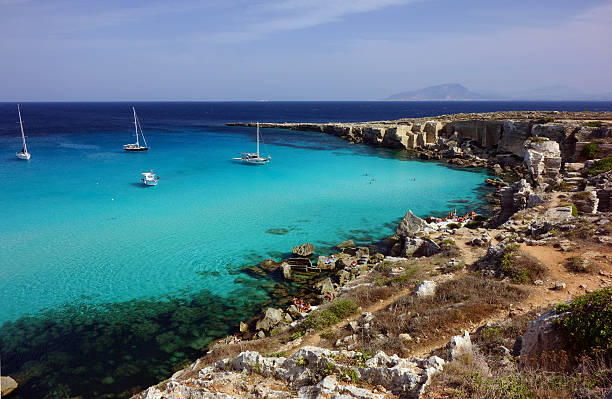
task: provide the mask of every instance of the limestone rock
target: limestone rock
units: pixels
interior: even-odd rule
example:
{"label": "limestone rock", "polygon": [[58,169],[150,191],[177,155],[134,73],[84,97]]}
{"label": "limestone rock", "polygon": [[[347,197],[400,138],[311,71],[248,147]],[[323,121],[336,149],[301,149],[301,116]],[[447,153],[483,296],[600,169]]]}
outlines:
{"label": "limestone rock", "polygon": [[299,245],[292,248],[292,253],[296,255],[305,257],[309,256],[313,253],[315,248],[313,244],[309,243]]}
{"label": "limestone rock", "polygon": [[402,255],[405,256],[410,256],[423,244],[423,240],[421,238],[413,237],[407,237],[404,242],[404,245]]}
{"label": "limestone rock", "polygon": [[575,205],[580,213],[581,214],[596,214],[598,207],[599,203],[599,199],[596,191],[592,190],[590,191],[584,191],[576,193],[572,196],[572,201]]}
{"label": "limestone rock", "polygon": [[417,257],[426,256],[426,257],[434,255],[441,252],[442,250],[439,245],[430,239],[423,239],[423,241],[419,247],[415,252],[414,250],[413,256]]}
{"label": "limestone rock", "polygon": [[279,323],[283,318],[283,311],[280,309],[271,308],[267,308],[264,318],[256,323],[256,330],[261,330],[268,331]]}
{"label": "limestone rock", "polygon": [[277,270],[280,265],[281,264],[277,263],[274,259],[266,259],[260,263],[260,268],[269,272],[273,272]]}
{"label": "limestone rock", "polygon": [[355,247],[355,244],[353,240],[351,239],[349,239],[337,245],[336,247],[340,249],[349,248]]}
{"label": "limestone rock", "polygon": [[552,309],[539,317],[535,320],[530,322],[527,329],[522,337],[522,344],[520,352],[520,364],[527,365],[530,361],[537,360],[543,353],[556,352],[563,347],[562,337],[554,327],[554,321],[561,317]]}
{"label": "limestone rock", "polygon": [[413,236],[417,232],[424,229],[428,224],[422,219],[414,215],[410,209],[404,217],[397,229],[397,235],[405,237]]}
{"label": "limestone rock", "polygon": [[282,261],[281,266],[284,278],[290,280],[292,279],[291,266],[287,263]]}
{"label": "limestone rock", "polygon": [[0,396],[3,397],[8,395],[14,391],[18,388],[18,384],[14,379],[9,376],[4,376],[0,377],[0,383],[1,387]]}
{"label": "limestone rock", "polygon": [[464,355],[473,353],[473,350],[471,341],[470,336],[468,331],[464,331],[464,335],[457,335],[452,337],[449,344],[450,354],[450,359],[452,360]]}
{"label": "limestone rock", "polygon": [[538,138],[538,140],[527,140],[525,143],[525,148],[524,163],[535,185],[545,188],[548,186],[557,184],[560,178],[559,174],[561,165],[561,154],[558,143],[544,138]]}
{"label": "limestone rock", "polygon": [[416,296],[421,298],[435,295],[435,293],[437,285],[434,281],[428,280],[424,280],[416,286],[414,293],[416,294]]}

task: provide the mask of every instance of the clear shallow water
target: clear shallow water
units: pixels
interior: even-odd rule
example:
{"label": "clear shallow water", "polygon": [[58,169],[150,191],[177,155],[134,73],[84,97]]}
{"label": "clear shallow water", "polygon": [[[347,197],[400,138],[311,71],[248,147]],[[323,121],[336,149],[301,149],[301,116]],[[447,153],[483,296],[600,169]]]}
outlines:
{"label": "clear shallow water", "polygon": [[[474,104],[440,103],[327,103],[165,104],[155,103],[136,105],[151,148],[147,153],[124,153],[120,146],[132,141],[130,104],[24,104],[22,108],[32,160],[24,163],[13,156],[19,148],[13,105],[0,104],[0,178],[3,182],[0,225],[0,322],[7,322],[0,330],[0,348],[5,358],[3,365],[33,389],[23,397],[41,397],[52,388],[99,398],[105,392],[120,392],[136,385],[147,385],[166,377],[177,364],[194,357],[210,339],[221,336],[272,298],[273,279],[256,279],[239,272],[242,268],[269,257],[278,258],[296,244],[311,242],[323,251],[349,237],[366,242],[392,234],[397,221],[409,208],[418,215],[443,214],[455,207],[460,211],[481,207],[484,172],[464,171],[409,159],[401,152],[351,145],[335,137],[317,133],[264,130],[265,151],[272,155],[272,162],[262,168],[237,164],[229,160],[241,152],[254,150],[254,129],[224,127],[221,123],[231,120],[321,120],[323,115],[335,120],[384,119],[414,115],[404,109],[413,105],[415,114],[459,112],[456,106],[478,107]],[[157,188],[138,185],[139,173],[151,169],[162,177]],[[45,370],[46,377],[32,377],[34,369]],[[449,204],[457,200],[470,200],[469,204]]]}

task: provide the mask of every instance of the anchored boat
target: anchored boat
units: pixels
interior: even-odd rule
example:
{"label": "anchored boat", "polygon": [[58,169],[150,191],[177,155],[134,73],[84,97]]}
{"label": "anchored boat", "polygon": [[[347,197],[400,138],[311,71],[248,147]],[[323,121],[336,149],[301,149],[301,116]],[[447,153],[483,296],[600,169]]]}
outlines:
{"label": "anchored boat", "polygon": [[20,107],[18,103],[18,108],[19,120],[21,132],[23,143],[23,147],[21,151],[16,153],[16,157],[23,160],[29,160],[31,156],[32,155],[28,152],[23,126],[22,119],[20,111]]}
{"label": "anchored boat", "polygon": [[260,156],[260,139],[259,122],[257,122],[257,153],[242,153],[240,158],[232,158],[235,160],[241,161],[248,164],[260,165],[265,164],[271,160],[271,156],[264,157]]}
{"label": "anchored boat", "polygon": [[[148,146],[146,140],[141,127],[134,107],[133,107],[134,121],[135,129],[136,143],[123,145],[123,150],[133,152],[144,151],[148,151]],[[142,138],[144,145],[140,145],[139,136],[142,136]]]}
{"label": "anchored boat", "polygon": [[155,175],[152,170],[148,172],[141,173],[143,177],[140,180],[143,184],[149,186],[153,186],[157,185],[159,178],[159,176]]}

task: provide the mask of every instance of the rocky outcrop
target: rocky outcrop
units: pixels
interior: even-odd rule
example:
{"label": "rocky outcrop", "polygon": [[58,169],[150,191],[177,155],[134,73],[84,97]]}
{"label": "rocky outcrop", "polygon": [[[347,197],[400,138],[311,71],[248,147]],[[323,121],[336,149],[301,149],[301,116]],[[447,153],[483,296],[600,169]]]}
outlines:
{"label": "rocky outcrop", "polygon": [[608,212],[612,211],[612,171],[608,171],[589,179],[589,186],[593,186],[598,198],[597,212]]}
{"label": "rocky outcrop", "polygon": [[535,320],[530,322],[527,329],[521,339],[520,362],[521,365],[528,365],[532,362],[540,358],[544,354],[549,353],[551,354],[563,347],[562,337],[554,327],[554,323],[560,316],[552,309],[539,317]]}
{"label": "rocky outcrop", "polygon": [[435,293],[437,285],[435,281],[429,280],[424,280],[415,287],[415,291],[414,292],[417,297],[421,298],[433,296],[435,295]]}
{"label": "rocky outcrop", "polygon": [[465,355],[469,355],[473,354],[473,349],[471,340],[470,335],[468,331],[464,331],[464,335],[457,335],[452,337],[449,343],[450,356],[450,360],[453,360]]}
{"label": "rocky outcrop", "polygon": [[0,397],[2,397],[6,396],[10,394],[18,388],[18,384],[14,379],[9,376],[1,376],[0,379],[0,386],[1,388],[0,393]]}
{"label": "rocky outcrop", "polygon": [[422,219],[414,215],[410,209],[406,214],[403,219],[400,223],[396,231],[399,236],[404,237],[409,237],[414,236],[414,234],[424,229],[428,224]]}
{"label": "rocky outcrop", "polygon": [[495,225],[500,225],[507,221],[517,211],[531,207],[543,202],[540,194],[535,193],[530,184],[524,179],[523,179],[501,190],[500,211],[495,220]]}
{"label": "rocky outcrop", "polygon": [[572,203],[574,203],[580,214],[595,214],[597,211],[599,203],[599,199],[596,190],[589,190],[576,193],[572,195]]}
{"label": "rocky outcrop", "polygon": [[[407,359],[401,358],[396,355],[388,356],[381,350],[364,363],[358,363],[361,353],[350,351],[335,351],[306,345],[289,358],[279,357],[265,357],[256,352],[243,352],[234,358],[224,359],[211,366],[200,369],[196,376],[182,380],[171,379],[170,381],[148,389],[135,398],[142,399],[159,399],[175,396],[194,399],[213,398],[257,398],[262,397],[311,399],[316,398],[343,398],[347,399],[384,398],[385,394],[374,392],[373,387],[379,392],[389,391],[396,395],[407,398],[417,398],[428,383],[433,375],[442,370],[445,361],[435,355],[425,359],[415,358]],[[356,386],[357,381],[368,381],[363,387]],[[249,384],[244,383],[245,375],[249,375]]]}
{"label": "rocky outcrop", "polygon": [[283,311],[280,309],[268,308],[265,313],[264,318],[256,323],[256,330],[261,330],[268,331],[278,324],[283,320]]}
{"label": "rocky outcrop", "polygon": [[559,148],[559,143],[544,138],[538,137],[531,140],[525,141],[524,146],[525,151],[524,156],[524,162],[527,169],[531,176],[532,183],[537,187],[545,188],[557,184],[560,180],[559,176],[561,165],[561,154]]}
{"label": "rocky outcrop", "polygon": [[310,243],[306,243],[306,244],[299,245],[292,248],[292,253],[296,255],[305,257],[309,256],[314,253],[314,249],[315,249],[314,245]]}

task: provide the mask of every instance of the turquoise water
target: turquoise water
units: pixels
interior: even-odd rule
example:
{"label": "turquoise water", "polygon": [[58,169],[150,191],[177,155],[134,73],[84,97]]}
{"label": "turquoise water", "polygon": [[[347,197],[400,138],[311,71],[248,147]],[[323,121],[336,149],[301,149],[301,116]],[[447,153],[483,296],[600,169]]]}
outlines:
{"label": "turquoise water", "polygon": [[[4,265],[0,279],[0,322],[14,319],[24,314],[75,301],[98,303],[120,302],[136,298],[186,294],[206,288],[216,295],[227,296],[236,288],[232,271],[265,258],[277,257],[298,243],[309,242],[325,248],[348,238],[378,239],[393,233],[388,223],[396,221],[408,208],[421,215],[448,210],[448,200],[467,199],[474,208],[480,204],[478,188],[485,177],[483,173],[455,170],[432,163],[398,159],[392,152],[351,145],[336,138],[315,133],[281,131],[269,132],[275,143],[264,147],[272,156],[272,161],[266,166],[251,166],[234,163],[230,159],[241,152],[254,150],[253,129],[213,129],[146,132],[152,149],[145,153],[124,153],[120,146],[130,140],[129,133],[67,134],[41,137],[31,140],[32,159],[28,162],[13,160],[8,153],[0,164],[0,177],[6,190],[0,201],[3,216],[0,221],[0,264]],[[144,187],[138,183],[139,173],[152,169],[161,177],[158,187]],[[2,137],[1,148],[9,148],[14,140]],[[286,235],[272,234],[274,229],[287,229]]]}

